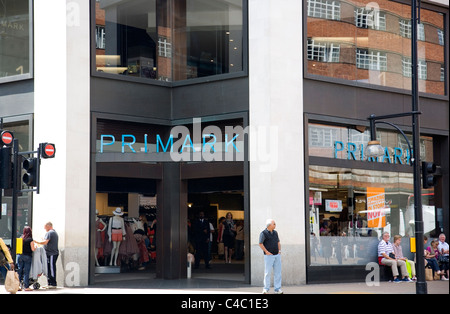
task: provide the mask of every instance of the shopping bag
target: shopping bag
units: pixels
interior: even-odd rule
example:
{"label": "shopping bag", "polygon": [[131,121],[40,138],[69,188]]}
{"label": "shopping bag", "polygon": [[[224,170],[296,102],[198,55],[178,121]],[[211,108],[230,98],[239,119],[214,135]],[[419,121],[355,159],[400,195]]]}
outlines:
{"label": "shopping bag", "polygon": [[430,268],[425,268],[425,277],[426,281],[432,281],[434,280],[433,275],[433,270]]}
{"label": "shopping bag", "polygon": [[5,290],[10,293],[12,294],[16,294],[19,289],[20,283],[18,275],[18,273],[14,271],[8,270],[5,281]]}
{"label": "shopping bag", "polygon": [[406,266],[409,276],[409,278],[412,278],[412,273],[411,266],[410,262],[406,259]]}

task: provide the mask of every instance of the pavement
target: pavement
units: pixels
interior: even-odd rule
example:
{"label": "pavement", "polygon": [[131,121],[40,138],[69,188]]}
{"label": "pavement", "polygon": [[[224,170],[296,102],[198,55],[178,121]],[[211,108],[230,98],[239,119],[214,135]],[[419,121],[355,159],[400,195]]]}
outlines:
{"label": "pavement", "polygon": [[[226,295],[243,294],[251,295],[256,294],[261,295],[262,287],[258,286],[254,286],[235,281],[217,281],[209,279],[193,279],[172,280],[154,279],[150,282],[141,280],[133,280],[105,281],[86,287],[59,287],[55,289],[47,289],[43,288],[33,291],[20,291],[16,293],[20,295],[51,294],[108,294],[112,295],[119,294],[123,295],[128,294],[132,294],[197,295],[213,295],[222,294]],[[416,294],[416,283],[404,283],[382,282],[370,285],[362,282],[356,283],[309,284],[292,286],[282,286],[283,294],[304,294],[308,295],[315,294]],[[449,281],[436,280],[427,282],[427,294],[449,294]],[[0,285],[0,294],[8,294],[2,285]],[[268,293],[273,295],[273,289]]]}
{"label": "pavement", "polygon": [[[95,284],[85,287],[59,287],[55,289],[47,289],[41,288],[34,291],[19,291],[18,295],[67,294],[106,294],[115,295],[134,294],[195,295],[225,295],[246,294],[255,297],[262,296],[262,286],[251,285],[244,282],[244,264],[213,264],[213,271],[201,267],[192,271],[192,278],[186,279],[167,280],[155,278],[155,267],[148,267],[146,271],[124,270],[120,273],[114,274],[95,274],[94,280]],[[416,283],[372,282],[368,284],[364,282],[356,282],[354,283],[340,283],[308,284],[282,287],[284,294],[289,295],[336,294],[389,294],[393,295],[404,294],[416,294]],[[449,281],[435,280],[437,281],[427,281],[427,294],[449,294]],[[47,283],[46,276],[41,276],[38,281],[43,288]],[[2,282],[0,282],[0,295],[7,294]],[[274,294],[272,289],[269,294]]]}

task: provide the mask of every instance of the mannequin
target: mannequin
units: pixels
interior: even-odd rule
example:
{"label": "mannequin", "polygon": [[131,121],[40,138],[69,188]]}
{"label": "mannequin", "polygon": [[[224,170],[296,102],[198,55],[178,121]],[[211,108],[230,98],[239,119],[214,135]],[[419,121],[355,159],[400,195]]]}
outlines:
{"label": "mannequin", "polygon": [[98,254],[99,248],[102,248],[103,246],[102,236],[101,232],[102,232],[107,228],[107,224],[100,218],[98,216],[99,213],[97,209],[96,212],[96,216],[97,214],[96,221],[96,235],[95,254],[95,262],[96,266],[100,266],[98,260]]}
{"label": "mannequin", "polygon": [[117,260],[120,246],[126,234],[125,226],[124,222],[122,208],[117,208],[113,213],[114,215],[110,221],[108,228],[108,232],[109,238],[113,245],[111,253],[111,257],[110,266],[117,266]]}

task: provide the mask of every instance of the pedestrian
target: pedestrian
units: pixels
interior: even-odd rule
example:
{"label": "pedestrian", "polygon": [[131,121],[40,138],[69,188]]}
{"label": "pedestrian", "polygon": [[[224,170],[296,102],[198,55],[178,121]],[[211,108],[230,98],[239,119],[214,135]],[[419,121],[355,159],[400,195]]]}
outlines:
{"label": "pedestrian", "polygon": [[[446,238],[445,234],[441,233],[439,236],[439,240],[438,249],[440,254],[439,257],[439,262],[441,271],[443,275],[442,274],[441,280],[449,280],[449,244],[445,242]],[[446,278],[445,276],[445,272],[447,276]]]}
{"label": "pedestrian", "polygon": [[231,212],[226,213],[226,218],[223,224],[222,234],[222,238],[224,245],[225,263],[231,263],[232,256],[233,254],[233,250],[235,246],[235,238],[236,226]]}
{"label": "pedestrian", "polygon": [[44,241],[40,242],[35,241],[37,244],[44,245],[47,257],[48,271],[48,288],[53,289],[57,287],[56,276],[56,263],[59,255],[58,244],[58,240],[59,238],[57,232],[53,229],[53,225],[51,222],[47,222],[44,227],[47,233],[44,237]]}
{"label": "pedestrian", "polygon": [[206,219],[203,211],[200,211],[198,218],[194,223],[193,229],[194,233],[195,249],[196,250],[195,255],[195,264],[193,268],[198,269],[200,261],[203,258],[205,262],[205,268],[210,270],[208,251],[208,246],[210,239],[210,228],[208,220]]}
{"label": "pedestrian", "polygon": [[236,233],[236,260],[243,260],[244,252],[244,226],[243,221],[239,221],[237,222]]}
{"label": "pedestrian", "polygon": [[4,279],[6,279],[7,271],[10,270],[14,270],[14,263],[12,259],[12,257],[8,248],[2,238],[0,238],[0,272],[2,275]]}
{"label": "pedestrian", "polygon": [[263,250],[264,254],[264,263],[265,267],[264,274],[264,286],[263,293],[266,294],[268,293],[270,289],[272,269],[274,273],[274,290],[276,294],[282,294],[281,285],[282,281],[281,262],[281,244],[276,229],[276,222],[272,219],[268,219],[266,222],[266,229],[261,232],[259,240],[259,247]]}
{"label": "pedestrian", "polygon": [[33,291],[29,286],[29,281],[30,273],[32,262],[32,256],[35,249],[35,243],[33,240],[31,227],[25,226],[23,230],[23,236],[22,234],[23,243],[23,247],[22,254],[18,255],[18,271],[19,279],[22,284],[22,288],[26,291]]}

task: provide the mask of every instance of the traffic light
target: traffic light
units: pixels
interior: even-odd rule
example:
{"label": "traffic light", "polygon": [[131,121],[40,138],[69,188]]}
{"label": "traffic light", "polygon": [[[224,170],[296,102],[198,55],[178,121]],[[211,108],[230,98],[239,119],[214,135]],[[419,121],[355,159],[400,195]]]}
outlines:
{"label": "traffic light", "polygon": [[436,171],[437,169],[435,164],[431,162],[422,162],[422,177],[423,187],[424,189],[428,189],[435,186],[437,182],[436,176]]}
{"label": "traffic light", "polygon": [[23,183],[24,183],[29,186],[36,186],[38,185],[39,177],[39,159],[37,158],[28,158],[23,161],[23,168],[26,172],[23,176]]}
{"label": "traffic light", "polygon": [[42,158],[46,159],[49,158],[54,158],[55,156],[56,151],[55,144],[47,143],[40,143],[39,146],[40,153]]}
{"label": "traffic light", "polygon": [[11,147],[3,147],[1,148],[0,149],[0,189],[10,189],[12,186],[12,168],[11,155],[12,151]]}

